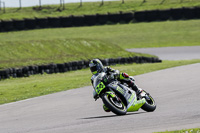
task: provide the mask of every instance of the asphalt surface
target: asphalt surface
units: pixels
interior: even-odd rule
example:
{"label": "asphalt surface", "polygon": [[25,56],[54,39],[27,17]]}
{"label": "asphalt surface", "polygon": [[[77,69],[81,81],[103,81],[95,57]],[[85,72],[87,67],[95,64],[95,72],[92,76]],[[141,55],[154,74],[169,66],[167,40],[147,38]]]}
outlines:
{"label": "asphalt surface", "polygon": [[102,132],[107,133],[149,133],[157,131],[176,130],[174,129],[193,128],[200,127],[200,103],[199,105],[200,97],[200,63],[190,65],[172,68],[149,73],[141,75],[135,77],[138,86],[149,92],[155,99],[157,103],[157,109],[153,112],[149,113],[142,110],[135,112],[131,112],[124,116],[117,116],[111,112],[109,113],[104,112],[102,108],[102,101],[100,100],[94,101],[92,97],[92,87],[90,86],[72,90],[57,93],[21,101],[13,103],[1,105],[0,108],[0,133],[78,133],[76,132],[85,133],[98,133]]}
{"label": "asphalt surface", "polygon": [[186,46],[182,47],[169,47],[153,48],[142,48],[126,49],[131,52],[145,53],[158,56],[160,59],[165,60],[187,60],[196,59],[200,59],[200,46]]}

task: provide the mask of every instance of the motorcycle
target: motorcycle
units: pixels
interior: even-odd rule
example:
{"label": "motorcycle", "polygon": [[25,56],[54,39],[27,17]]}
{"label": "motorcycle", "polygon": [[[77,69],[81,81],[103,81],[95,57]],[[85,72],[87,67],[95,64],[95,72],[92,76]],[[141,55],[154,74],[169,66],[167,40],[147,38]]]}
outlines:
{"label": "motorcycle", "polygon": [[135,92],[136,91],[134,91],[127,86],[129,85],[124,84],[108,75],[104,72],[100,72],[94,79],[93,82],[94,92],[97,94],[98,98],[100,97],[107,108],[109,108],[109,110],[118,115],[124,115],[128,112],[132,112],[137,111],[141,108],[142,109],[145,111],[150,112],[154,111],[156,109],[156,105],[154,100],[152,96],[144,90],[140,89],[141,91],[140,95],[138,97]]}

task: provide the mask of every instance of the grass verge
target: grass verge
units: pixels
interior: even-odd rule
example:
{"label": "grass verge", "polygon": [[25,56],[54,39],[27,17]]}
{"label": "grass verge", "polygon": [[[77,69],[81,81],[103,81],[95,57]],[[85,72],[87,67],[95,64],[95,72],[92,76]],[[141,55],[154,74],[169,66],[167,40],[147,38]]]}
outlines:
{"label": "grass verge", "polygon": [[200,128],[194,128],[192,129],[186,129],[173,131],[157,132],[155,133],[199,133],[200,132]]}
{"label": "grass verge", "polygon": [[[152,47],[157,47],[180,46],[189,46],[200,45],[200,20],[189,20],[185,21],[172,21],[160,22],[142,23],[115,25],[96,26],[88,27],[83,27],[61,28],[50,29],[36,30],[24,31],[16,32],[0,33],[0,43],[2,48],[2,45],[7,45],[8,40],[14,44],[15,42],[23,44],[27,41],[49,40],[60,39],[89,39],[101,41],[118,45],[123,48],[129,48]],[[54,45],[58,45],[55,42]]]}
{"label": "grass verge", "polygon": [[145,0],[125,0],[125,2],[123,5],[121,0],[119,1],[113,1],[105,2],[104,2],[103,6],[101,2],[84,2],[81,7],[79,3],[75,3],[65,4],[65,8],[63,11],[63,8],[58,5],[44,5],[41,7],[32,7],[20,8],[6,8],[6,13],[3,13],[3,11],[0,11],[0,15],[1,15],[0,19],[3,20],[15,19],[32,18],[39,17],[37,18],[46,17],[55,17],[62,16],[77,15],[94,14],[99,13],[101,14],[109,12],[112,13],[122,11],[126,11],[124,12],[131,11],[145,10],[160,9],[168,9],[172,8],[189,7],[200,6],[200,4],[199,0],[162,0],[164,1],[158,0],[149,0],[145,2],[143,1]]}
{"label": "grass verge", "polygon": [[17,67],[21,66],[25,66],[35,64],[43,64],[52,62],[57,63],[66,62],[74,60],[78,60],[96,58],[125,57],[133,56],[139,54],[130,53],[121,48],[155,47],[182,46],[189,46],[200,45],[200,24],[199,26],[200,20],[190,20],[186,21],[170,21],[164,22],[142,23],[133,24],[115,25],[96,26],[90,27],[84,27],[62,28],[51,29],[35,30],[15,32],[0,33],[0,68]]}
{"label": "grass verge", "polygon": [[[0,104],[3,104],[17,101],[30,98],[48,94],[67,90],[81,87],[91,85],[90,82],[91,74],[89,70],[90,69],[83,69],[85,70],[73,71],[65,73],[61,73],[48,75],[49,74],[40,75],[36,75],[25,78],[7,79],[0,82]],[[112,68],[120,70],[122,72],[126,72],[130,74],[131,75],[137,75],[146,73],[154,71],[168,68],[178,66],[196,63],[200,63],[200,60],[186,60],[184,61],[163,61],[162,63],[148,64],[134,64],[120,65],[112,66]]]}
{"label": "grass verge", "polygon": [[128,52],[123,49],[117,45],[107,42],[95,40],[87,39],[56,39],[52,40],[42,40],[22,41],[18,41],[0,42],[1,51],[0,52],[0,69],[2,68],[15,67],[25,66],[37,64],[37,65],[51,63],[60,63],[73,61],[80,60],[86,60],[94,58],[98,58],[103,59],[107,58],[128,57],[138,56],[142,55],[149,56],[146,54],[139,54]]}

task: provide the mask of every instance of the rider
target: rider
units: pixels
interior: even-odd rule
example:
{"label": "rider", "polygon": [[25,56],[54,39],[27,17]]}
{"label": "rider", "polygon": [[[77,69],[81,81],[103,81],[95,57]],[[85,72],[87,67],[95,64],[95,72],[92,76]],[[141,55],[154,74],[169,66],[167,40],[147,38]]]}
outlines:
{"label": "rider", "polygon": [[[124,83],[128,84],[130,88],[131,88],[135,91],[137,95],[139,95],[141,91],[138,88],[134,82],[134,80],[130,78],[128,74],[124,73],[120,73],[119,70],[116,70],[109,67],[104,67],[102,63],[99,59],[94,59],[90,61],[89,66],[91,71],[93,75],[91,78],[91,81],[93,85],[93,81],[95,77],[98,73],[104,72],[108,75],[112,75],[114,79],[116,79]],[[93,92],[93,96],[95,100],[98,99],[98,96],[96,92],[94,90]],[[107,112],[109,112],[109,110],[104,104],[103,106],[104,110]]]}

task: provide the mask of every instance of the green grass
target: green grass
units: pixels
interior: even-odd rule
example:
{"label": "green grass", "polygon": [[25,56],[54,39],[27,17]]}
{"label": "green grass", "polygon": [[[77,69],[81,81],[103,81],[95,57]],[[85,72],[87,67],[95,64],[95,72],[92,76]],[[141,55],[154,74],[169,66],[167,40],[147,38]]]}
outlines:
{"label": "green grass", "polygon": [[[90,82],[91,74],[89,70],[90,69],[83,69],[85,70],[73,71],[65,73],[61,73],[48,75],[49,74],[40,75],[36,75],[25,78],[7,79],[0,82],[0,104],[8,103],[30,98],[48,94],[67,90],[81,87],[89,85],[91,85]],[[150,72],[168,68],[178,66],[195,63],[200,63],[200,60],[187,60],[183,61],[163,61],[163,63],[145,64],[134,64],[120,65],[112,66],[112,68],[120,70],[122,72],[126,72],[130,74],[128,75],[137,75]]]}
{"label": "green grass", "polygon": [[2,20],[17,19],[30,18],[39,17],[37,18],[46,17],[68,16],[70,15],[78,15],[93,14],[100,13],[100,14],[109,12],[114,13],[112,12],[126,11],[124,12],[131,11],[145,10],[160,9],[178,8],[181,7],[189,7],[200,6],[200,1],[198,0],[182,0],[182,3],[181,0],[163,0],[163,3],[161,4],[162,0],[147,0],[147,2],[143,3],[143,0],[125,0],[125,1],[124,5],[121,1],[116,1],[104,2],[104,6],[100,6],[102,2],[90,2],[84,3],[81,7],[79,3],[75,3],[65,4],[65,10],[59,10],[61,9],[58,5],[54,5],[42,6],[42,10],[37,7],[28,7],[20,9],[18,8],[6,8],[6,13],[0,12],[0,19]]}
{"label": "green grass", "polygon": [[55,39],[53,40],[46,40],[22,41],[18,41],[0,42],[1,51],[0,52],[0,68],[16,67],[25,66],[36,64],[38,65],[42,64],[55,63],[60,63],[73,61],[78,60],[88,60],[94,58],[98,58],[103,59],[108,58],[127,57],[140,56],[142,55],[149,56],[145,54],[141,54],[131,53],[126,51],[117,45],[112,44],[112,43],[94,40],[82,39]]}
{"label": "green grass", "polygon": [[200,45],[200,20],[188,20],[186,21],[174,21],[160,22],[144,23],[117,25],[107,25],[103,26],[83,27],[62,28],[50,29],[44,29],[32,30],[16,32],[0,33],[0,68],[14,67],[18,67],[22,66],[35,64],[56,63],[66,62],[74,60],[85,60],[93,58],[125,57],[133,56],[137,54],[127,52],[123,49],[128,48],[156,47],[183,46],[191,46]]}
{"label": "green grass", "polygon": [[127,24],[109,25],[102,26],[82,27],[62,28],[33,30],[16,32],[0,33],[0,43],[2,44],[5,42],[9,41],[13,42],[18,41],[24,42],[22,41],[43,40],[66,39],[87,39],[100,40],[102,41],[116,44],[123,48],[127,48],[150,47],[156,47],[179,46],[189,46],[200,45],[200,20],[189,20],[185,21],[173,21],[159,22]]}
{"label": "green grass", "polygon": [[157,132],[155,133],[199,133],[200,132],[200,128],[194,128],[192,129],[186,129],[173,131]]}

